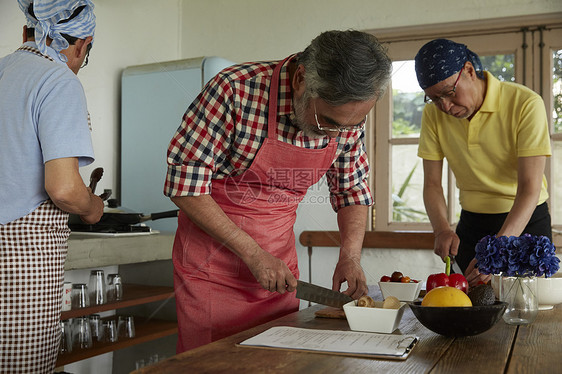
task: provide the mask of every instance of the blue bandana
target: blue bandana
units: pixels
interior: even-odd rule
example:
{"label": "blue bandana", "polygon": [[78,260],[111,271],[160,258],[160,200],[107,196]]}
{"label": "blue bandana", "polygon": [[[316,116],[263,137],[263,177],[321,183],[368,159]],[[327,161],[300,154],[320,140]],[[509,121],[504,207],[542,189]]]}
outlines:
{"label": "blue bandana", "polygon": [[[60,52],[70,46],[61,34],[62,33],[81,39],[85,39],[89,36],[94,36],[95,24],[95,16],[93,12],[94,5],[91,0],[18,0],[20,8],[24,13],[27,19],[27,27],[35,29],[35,41],[40,52],[46,54],[47,47],[46,44],[47,36],[53,40],[50,46],[57,51],[61,60],[66,62],[67,58]],[[66,20],[71,17],[75,10],[82,6],[86,6],[79,14],[67,22],[59,23],[61,21]],[[33,3],[33,8],[34,18],[28,11],[30,3]]]}
{"label": "blue bandana", "polygon": [[471,51],[463,44],[456,43],[446,39],[436,39],[427,43],[420,49],[415,57],[415,69],[420,87],[424,90],[446,79],[461,70],[466,61],[470,61],[477,72],[482,72],[482,65],[478,55]]}

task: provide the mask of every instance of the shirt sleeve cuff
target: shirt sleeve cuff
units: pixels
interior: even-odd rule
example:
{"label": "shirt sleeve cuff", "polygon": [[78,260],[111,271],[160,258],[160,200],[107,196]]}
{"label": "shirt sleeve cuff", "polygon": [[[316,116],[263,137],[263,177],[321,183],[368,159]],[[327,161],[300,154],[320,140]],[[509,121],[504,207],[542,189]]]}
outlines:
{"label": "shirt sleeve cuff", "polygon": [[374,203],[371,192],[368,186],[362,185],[346,191],[331,194],[330,199],[333,210],[336,212],[341,208],[348,206],[355,205],[361,205],[372,206]]}
{"label": "shirt sleeve cuff", "polygon": [[211,189],[212,171],[204,166],[184,165],[168,165],[168,169],[165,182],[164,191],[164,195],[169,197],[184,196],[195,196],[209,194],[211,193]]}

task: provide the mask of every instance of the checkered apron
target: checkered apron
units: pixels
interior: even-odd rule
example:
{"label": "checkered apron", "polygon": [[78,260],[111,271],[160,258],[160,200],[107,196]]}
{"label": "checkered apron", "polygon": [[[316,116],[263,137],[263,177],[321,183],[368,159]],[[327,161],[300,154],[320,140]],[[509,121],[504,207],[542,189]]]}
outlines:
{"label": "checkered apron", "polygon": [[[55,367],[59,345],[60,333],[59,325],[64,275],[64,264],[67,252],[67,240],[70,233],[68,226],[68,214],[57,208],[51,200],[47,200],[32,212],[27,215],[0,227],[0,373],[52,373]],[[22,47],[21,49],[48,58],[32,48]]]}
{"label": "checkered apron", "polygon": [[60,335],[59,324],[64,276],[64,264],[67,252],[67,240],[70,233],[68,226],[68,214],[62,211],[51,201],[47,200],[31,213],[5,225],[0,225],[0,373],[52,373],[56,364]]}

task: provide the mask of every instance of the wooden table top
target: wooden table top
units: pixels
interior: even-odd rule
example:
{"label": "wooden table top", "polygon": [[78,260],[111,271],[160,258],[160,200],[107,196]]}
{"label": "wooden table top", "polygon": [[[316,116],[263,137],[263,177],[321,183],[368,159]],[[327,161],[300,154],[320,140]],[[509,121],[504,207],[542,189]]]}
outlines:
{"label": "wooden table top", "polygon": [[235,345],[274,326],[291,326],[315,329],[350,330],[346,319],[317,318],[314,313],[325,306],[316,305],[201,347],[169,358],[163,361],[136,371],[135,374],[164,373],[302,373],[310,374],[339,373],[472,373],[552,373],[562,371],[562,305],[556,305],[553,310],[540,311],[536,321],[527,326],[511,326],[501,320],[489,330],[479,335],[461,338],[448,338],[432,332],[419,323],[408,306],[396,333],[418,335],[420,341],[405,361],[399,361],[352,357],[328,354],[245,347],[239,347]]}

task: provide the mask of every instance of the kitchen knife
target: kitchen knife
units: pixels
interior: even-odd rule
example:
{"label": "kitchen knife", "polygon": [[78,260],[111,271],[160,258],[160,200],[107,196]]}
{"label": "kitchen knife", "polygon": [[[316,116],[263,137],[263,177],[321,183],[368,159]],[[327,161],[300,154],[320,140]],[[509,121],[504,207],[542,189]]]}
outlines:
{"label": "kitchen knife", "polygon": [[296,296],[297,298],[333,307],[340,308],[345,304],[353,300],[350,296],[333,290],[315,285],[299,280],[298,280]]}
{"label": "kitchen knife", "polygon": [[462,269],[461,271],[460,267],[456,261],[456,260],[455,256],[451,255],[449,255],[450,259],[451,269],[456,273],[463,274]]}

